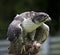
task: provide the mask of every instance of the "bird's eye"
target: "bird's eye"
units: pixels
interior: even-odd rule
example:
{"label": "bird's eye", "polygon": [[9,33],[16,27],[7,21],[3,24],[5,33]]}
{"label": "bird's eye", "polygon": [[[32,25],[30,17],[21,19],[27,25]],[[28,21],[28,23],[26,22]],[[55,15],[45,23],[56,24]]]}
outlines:
{"label": "bird's eye", "polygon": [[44,16],[44,18],[48,18],[48,16]]}
{"label": "bird's eye", "polygon": [[46,17],[48,16],[43,16]]}

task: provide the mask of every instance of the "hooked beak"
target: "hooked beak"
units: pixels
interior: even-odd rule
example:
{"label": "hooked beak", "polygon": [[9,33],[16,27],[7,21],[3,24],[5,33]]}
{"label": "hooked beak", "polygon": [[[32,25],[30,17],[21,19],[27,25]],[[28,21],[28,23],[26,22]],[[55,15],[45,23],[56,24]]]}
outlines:
{"label": "hooked beak", "polygon": [[51,18],[49,16],[47,20],[46,18],[47,21],[51,21]]}

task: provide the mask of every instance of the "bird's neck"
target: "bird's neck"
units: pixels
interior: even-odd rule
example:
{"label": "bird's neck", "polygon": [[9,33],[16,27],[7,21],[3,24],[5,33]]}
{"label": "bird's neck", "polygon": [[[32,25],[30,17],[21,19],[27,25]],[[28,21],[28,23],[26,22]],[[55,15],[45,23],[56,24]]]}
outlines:
{"label": "bird's neck", "polygon": [[35,24],[34,21],[33,23],[31,19],[24,19],[24,22],[23,20],[22,25],[25,31],[27,32],[31,32],[35,30],[37,28],[42,25],[42,23],[38,24]]}

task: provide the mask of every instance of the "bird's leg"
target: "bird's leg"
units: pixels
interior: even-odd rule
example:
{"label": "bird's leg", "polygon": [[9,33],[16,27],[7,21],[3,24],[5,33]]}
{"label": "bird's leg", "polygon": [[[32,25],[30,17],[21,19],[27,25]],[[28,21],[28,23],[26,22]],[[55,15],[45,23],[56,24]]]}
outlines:
{"label": "bird's leg", "polygon": [[31,55],[30,52],[29,55]]}
{"label": "bird's leg", "polygon": [[21,51],[21,55],[24,50],[25,53],[26,49],[25,51],[25,45],[23,45]]}
{"label": "bird's leg", "polygon": [[22,55],[23,50],[25,52],[26,51],[25,47],[25,43],[23,38],[21,36],[22,44],[21,53]]}

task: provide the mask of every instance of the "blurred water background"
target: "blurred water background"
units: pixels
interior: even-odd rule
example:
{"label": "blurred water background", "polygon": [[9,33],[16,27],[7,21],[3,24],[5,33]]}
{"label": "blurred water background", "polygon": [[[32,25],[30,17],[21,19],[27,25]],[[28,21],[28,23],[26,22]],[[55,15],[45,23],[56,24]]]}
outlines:
{"label": "blurred water background", "polygon": [[45,12],[49,14],[52,19],[52,21],[48,22],[45,23],[48,24],[50,28],[50,34],[47,40],[45,41],[40,50],[41,50],[41,55],[60,55],[60,0],[0,0],[0,55],[7,55],[9,43],[10,42],[6,40],[7,37],[6,36],[7,30],[9,25],[16,15],[17,14],[19,14],[26,11],[33,11],[31,10],[35,11],[40,12]]}

